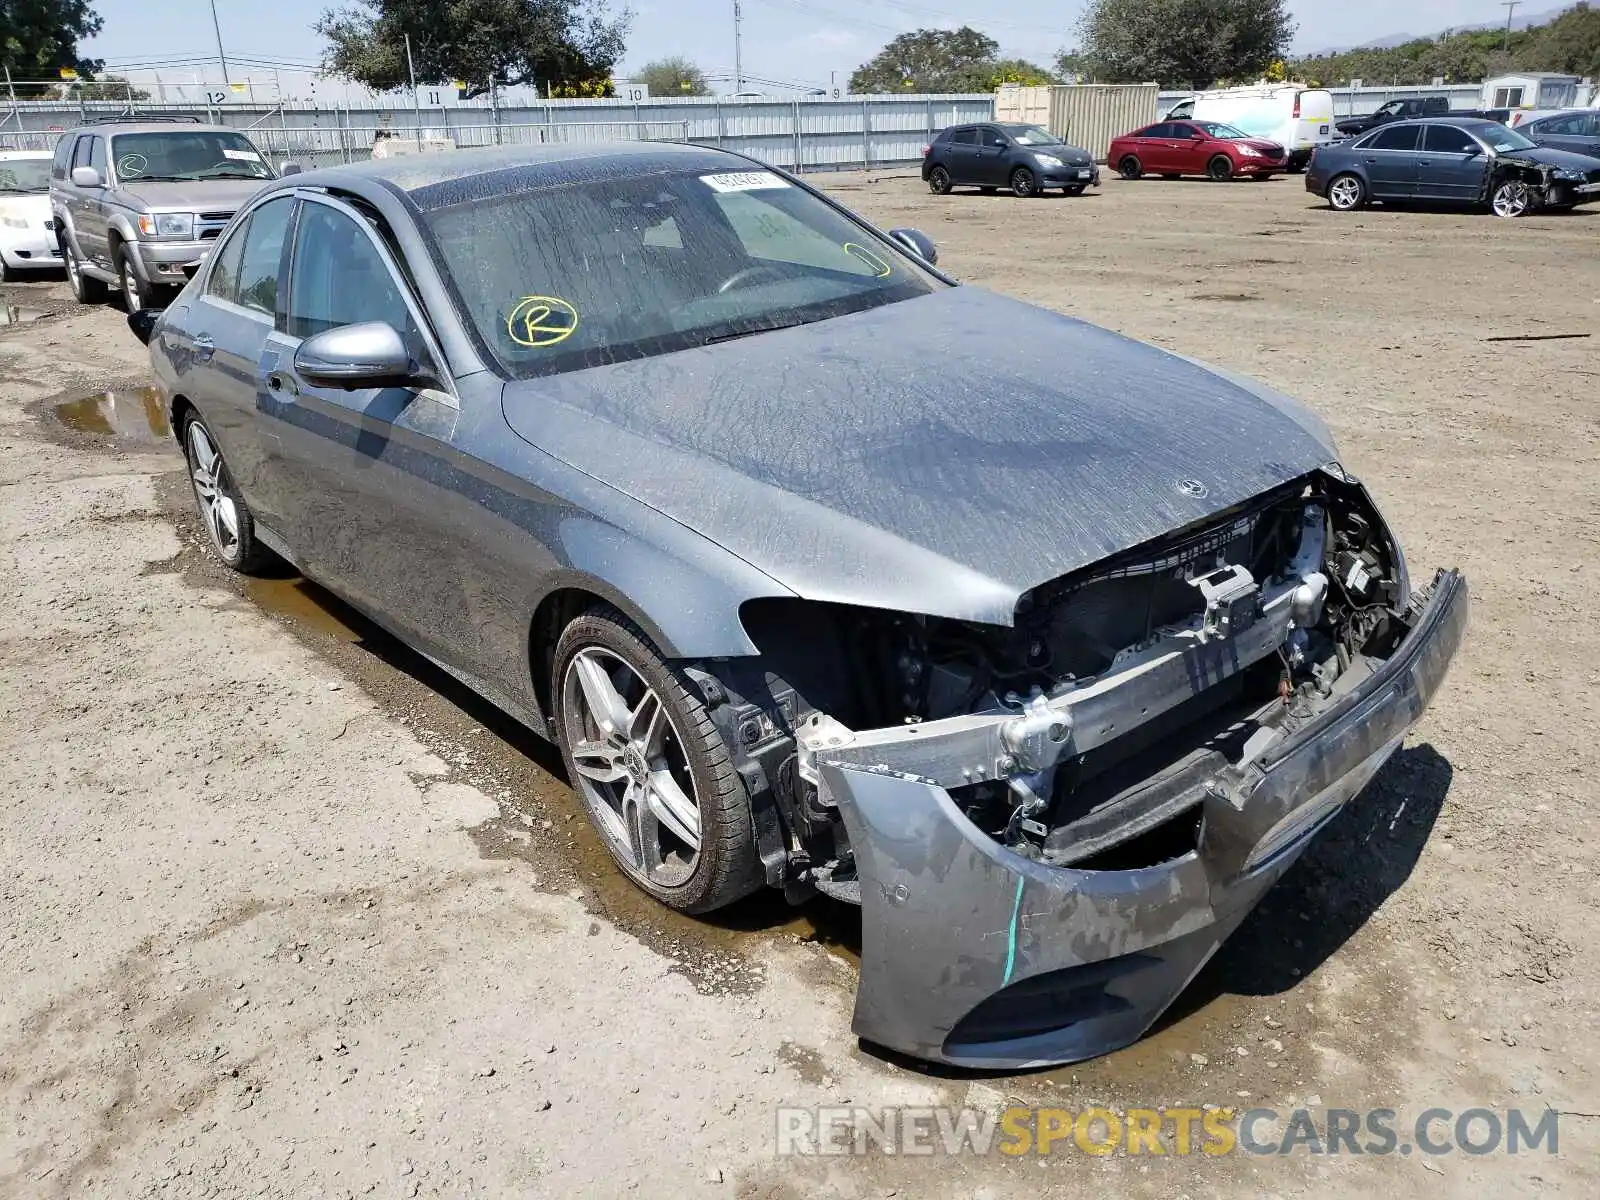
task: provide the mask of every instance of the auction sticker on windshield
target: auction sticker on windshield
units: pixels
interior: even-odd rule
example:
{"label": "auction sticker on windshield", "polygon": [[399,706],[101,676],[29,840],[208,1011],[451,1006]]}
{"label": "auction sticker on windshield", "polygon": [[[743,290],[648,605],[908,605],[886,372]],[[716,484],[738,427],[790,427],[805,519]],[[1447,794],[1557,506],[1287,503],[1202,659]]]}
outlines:
{"label": "auction sticker on windshield", "polygon": [[789,183],[773,173],[758,171],[715,174],[701,177],[702,181],[718,193],[726,193],[789,188]]}
{"label": "auction sticker on windshield", "polygon": [[254,162],[261,162],[261,156],[253,151],[228,148],[223,148],[222,153],[226,159]]}

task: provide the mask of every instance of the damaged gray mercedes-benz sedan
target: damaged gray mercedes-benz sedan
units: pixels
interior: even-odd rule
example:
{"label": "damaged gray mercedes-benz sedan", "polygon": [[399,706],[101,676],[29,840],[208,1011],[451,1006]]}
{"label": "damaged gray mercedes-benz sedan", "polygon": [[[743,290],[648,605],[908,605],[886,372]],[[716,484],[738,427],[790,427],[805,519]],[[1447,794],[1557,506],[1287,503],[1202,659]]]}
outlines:
{"label": "damaged gray mercedes-benz sedan", "polygon": [[945,277],[915,230],[881,234],[799,180],[700,146],[637,144],[425,156],[307,173],[271,184],[238,214],[171,309],[130,319],[147,342],[214,550],[239,571],[284,557],[494,702],[560,744],[571,779],[622,872],[668,906],[704,913],[770,884],[799,902],[820,892],[862,906],[862,966],[854,1029],[868,1041],[944,1063],[1005,1067],[1081,1059],[1138,1039],[1319,830],[1397,748],[1440,684],[1467,622],[1467,586],[1452,570],[1415,585],[1392,531],[1309,411],[1248,381]]}

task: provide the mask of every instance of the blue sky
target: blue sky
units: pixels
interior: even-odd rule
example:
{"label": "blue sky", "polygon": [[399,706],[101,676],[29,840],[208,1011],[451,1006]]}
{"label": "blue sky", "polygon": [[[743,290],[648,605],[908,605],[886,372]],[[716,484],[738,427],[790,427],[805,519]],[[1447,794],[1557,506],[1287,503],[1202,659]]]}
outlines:
{"label": "blue sky", "polygon": [[[970,24],[997,39],[1005,51],[1047,64],[1057,50],[1073,41],[1072,28],[1083,5],[1077,0],[743,0],[744,66],[747,74],[828,86],[833,74],[842,88],[850,72],[896,34],[919,27]],[[1503,19],[1504,9],[1492,0],[1320,0],[1290,0],[1301,26],[1296,48],[1311,49],[1357,43],[1399,33],[1429,33],[1451,26],[1491,23]],[[114,66],[133,60],[171,60],[216,53],[208,0],[157,0],[155,4],[123,0],[97,0],[105,30],[84,49]],[[732,0],[637,0],[624,68],[667,55],[685,55],[710,72],[733,72]],[[226,48],[233,53],[310,63],[320,58],[322,43],[311,27],[328,0],[216,0]],[[1549,7],[1549,0],[1534,0],[1529,9]]]}

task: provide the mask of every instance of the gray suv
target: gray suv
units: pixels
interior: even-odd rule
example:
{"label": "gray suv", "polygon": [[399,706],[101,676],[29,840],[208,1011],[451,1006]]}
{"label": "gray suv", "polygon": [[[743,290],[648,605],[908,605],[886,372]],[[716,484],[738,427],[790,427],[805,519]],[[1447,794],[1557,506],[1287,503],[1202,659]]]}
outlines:
{"label": "gray suv", "polygon": [[186,281],[185,267],[201,259],[237,209],[277,174],[263,153],[238,131],[227,127],[145,119],[89,125],[63,134],[55,150],[50,179],[51,206],[69,278],[77,300],[87,304],[105,299],[109,285],[119,289],[130,312],[158,303]]}

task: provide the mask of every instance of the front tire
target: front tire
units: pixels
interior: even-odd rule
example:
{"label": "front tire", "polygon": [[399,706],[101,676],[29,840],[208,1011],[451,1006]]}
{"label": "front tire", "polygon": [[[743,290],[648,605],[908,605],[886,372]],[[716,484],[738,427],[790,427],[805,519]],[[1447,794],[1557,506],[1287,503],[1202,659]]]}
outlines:
{"label": "front tire", "polygon": [[1351,174],[1343,174],[1334,178],[1329,184],[1327,194],[1330,207],[1337,211],[1346,212],[1360,210],[1367,202],[1367,191],[1365,185],[1358,175]]}
{"label": "front tire", "polygon": [[1129,154],[1123,157],[1118,164],[1118,174],[1125,180],[1137,180],[1143,175],[1142,163],[1136,155]]}
{"label": "front tire", "polygon": [[1225,155],[1220,154],[1213,157],[1207,165],[1207,175],[1213,182],[1229,182],[1233,177],[1234,171],[1232,161]]}
{"label": "front tire", "polygon": [[109,289],[103,281],[88,276],[84,273],[82,265],[70,240],[63,239],[62,244],[64,263],[69,283],[75,299],[80,303],[85,305],[102,303],[107,297]]}
{"label": "front tire", "polygon": [[1030,198],[1036,196],[1039,192],[1036,176],[1032,171],[1025,167],[1018,167],[1012,174],[1010,178],[1010,186],[1015,195],[1022,198]]}
{"label": "front tire", "polygon": [[677,669],[665,661],[639,628],[611,606],[598,606],[572,620],[557,642],[550,690],[562,755],[569,775],[609,853],[629,879],[660,902],[681,912],[702,913],[723,907],[755,891],[764,880],[756,852],[748,796],[724,743],[697,691]]}
{"label": "front tire", "polygon": [[1531,214],[1538,206],[1532,189],[1526,182],[1516,179],[1507,179],[1494,186],[1490,206],[1495,215],[1505,219],[1514,219]]}
{"label": "front tire", "polygon": [[936,166],[931,169],[928,181],[930,191],[937,195],[948,195],[951,191],[953,186],[951,177],[947,169],[942,166]]}
{"label": "front tire", "polygon": [[184,450],[199,515],[213,550],[228,568],[244,574],[254,573],[271,560],[272,554],[256,540],[252,513],[238,491],[215,439],[201,418],[192,411],[185,418],[182,435]]}
{"label": "front tire", "polygon": [[132,253],[125,245],[118,249],[116,259],[120,290],[125,311],[130,314],[158,304],[157,290],[141,280],[133,262]]}

